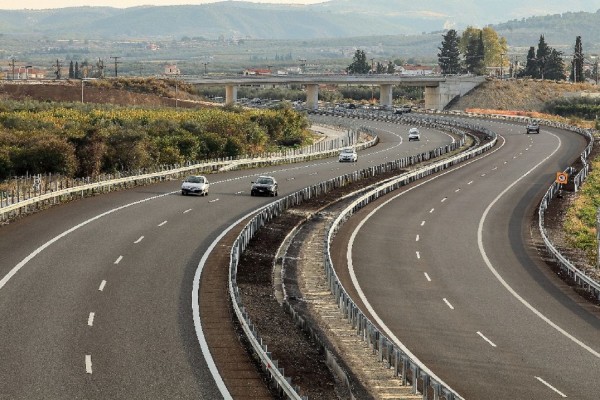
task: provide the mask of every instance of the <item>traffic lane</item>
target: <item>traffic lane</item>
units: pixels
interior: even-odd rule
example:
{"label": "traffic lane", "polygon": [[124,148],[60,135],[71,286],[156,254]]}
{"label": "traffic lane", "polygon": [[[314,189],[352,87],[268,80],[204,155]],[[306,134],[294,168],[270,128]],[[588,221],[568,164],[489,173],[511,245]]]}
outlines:
{"label": "traffic lane", "polygon": [[[186,366],[190,359],[199,358],[190,355],[189,348],[197,348],[195,338],[189,338],[182,343],[173,338],[186,335],[180,325],[171,324],[176,314],[179,321],[188,321],[192,318],[181,308],[182,300],[191,290],[184,291],[177,284],[191,282],[192,268],[165,271],[155,264],[136,260],[145,257],[127,257],[127,245],[137,236],[136,242],[152,229],[168,229],[169,223],[201,201],[214,205],[211,213],[195,218],[193,213],[185,215],[185,222],[177,224],[194,229],[193,234],[182,234],[187,229],[179,227],[160,244],[152,247],[152,254],[164,255],[175,265],[195,266],[202,252],[198,246],[211,241],[195,230],[199,226],[215,228],[221,220],[237,214],[231,202],[240,202],[243,208],[258,206],[272,200],[235,195],[248,176],[237,173],[236,177],[224,179],[223,190],[219,191],[220,181],[214,181],[210,197],[161,196],[172,188],[178,190],[179,182],[172,182],[134,190],[136,201],[140,194],[159,194],[157,198],[124,208],[82,227],[58,241],[29,263],[6,287],[23,289],[23,293],[40,293],[45,305],[40,308],[33,297],[25,297],[17,304],[4,308],[3,313],[15,310],[26,319],[26,323],[12,315],[6,316],[14,321],[9,329],[3,331],[7,343],[20,350],[4,353],[10,356],[1,375],[9,377],[4,392],[31,398],[44,386],[44,394],[63,393],[77,397],[83,393],[91,399],[109,393],[116,396],[139,393],[167,394],[179,393],[177,384],[162,385],[160,377],[172,377],[167,381],[194,383],[212,380],[189,375],[206,368],[196,366],[190,371]],[[160,298],[167,308],[160,313],[160,317],[149,326],[141,315],[148,305],[161,304],[155,297],[163,292],[150,285],[157,282],[168,289],[168,293],[176,293],[179,300]],[[314,176],[306,173],[302,166],[282,168],[292,181],[287,190],[314,182]],[[34,384],[23,380],[23,369],[12,368],[24,359],[28,370],[37,375],[48,369],[52,370]],[[173,254],[160,249],[175,248],[186,241],[181,237],[194,237],[193,242]],[[190,208],[173,212],[173,201],[190,203]],[[100,311],[92,311],[99,298],[115,305],[98,307]],[[131,382],[134,375],[139,385],[131,384],[125,389],[120,378],[127,377]],[[169,327],[168,332],[152,330],[158,325]],[[180,396],[196,391],[187,385]],[[7,289],[1,295],[13,298],[17,297]],[[133,259],[134,265],[129,269],[120,268]],[[136,282],[128,282],[129,273],[137,276]],[[87,380],[84,385],[76,377],[84,374]],[[170,354],[168,365],[159,355]],[[209,385],[203,384],[204,391],[214,392]],[[141,337],[146,338],[141,344],[134,342]],[[333,169],[321,162],[320,168]],[[43,318],[52,312],[56,318]],[[171,323],[159,324],[170,317]],[[327,171],[332,176],[338,176],[336,172]],[[42,337],[38,332],[49,332]],[[15,343],[28,345],[15,347]],[[56,209],[71,208],[67,205]],[[161,259],[155,255],[152,260]]]}
{"label": "traffic lane", "polygon": [[[433,261],[433,263],[438,263],[446,266],[446,271],[452,270],[451,271],[450,275],[455,275],[458,268],[464,261],[460,261],[460,257],[458,260],[451,262],[453,253],[452,252],[458,249],[457,254],[465,255],[464,259],[473,259],[477,253],[468,247],[459,247],[459,244],[447,245],[448,241],[453,241],[457,236],[464,239],[466,236],[458,232],[449,235],[445,234],[443,234],[435,240],[430,243],[429,248],[422,240],[421,244],[424,248],[424,252],[427,254],[431,254],[431,249],[439,249],[440,246],[447,247],[447,251],[442,252],[441,260]],[[412,269],[409,269],[408,272],[404,271],[405,273],[401,276],[400,280],[407,280],[406,285],[402,286],[402,293],[406,295],[407,301],[411,304],[415,304],[421,306],[422,304],[427,305],[430,300],[434,302],[437,300],[425,297],[412,293],[410,289],[407,290],[406,287],[418,289],[421,285],[426,285],[425,283],[433,274],[423,276],[427,273],[423,271],[416,272]],[[404,260],[414,260],[415,263],[422,262],[423,255],[415,251],[412,255],[410,251],[405,254],[396,254],[388,257],[387,260],[399,260],[400,264]],[[472,282],[469,286],[469,295],[473,297],[476,301],[479,299],[485,299],[488,294],[485,289],[479,293],[473,293],[473,288],[485,287],[485,277],[484,277],[478,282]],[[378,282],[371,284],[369,288],[377,292],[378,295],[384,289],[380,288],[388,282],[394,281],[389,276],[383,275],[382,279],[378,279]],[[373,225],[383,224],[387,221],[401,221],[405,222],[410,216],[406,214],[396,218],[389,215],[378,219],[378,224],[374,223]],[[422,193],[422,199],[438,198],[440,202],[445,202],[449,197],[442,196],[442,192],[436,195],[436,190],[433,190],[432,193]],[[369,249],[369,254],[380,254],[384,249],[375,247],[375,242],[378,240],[369,240],[369,244],[364,247]],[[452,310],[456,306],[453,302],[457,300],[448,300],[448,298],[437,299],[440,304],[448,310]],[[419,203],[419,197],[411,201],[408,196],[404,201],[403,205],[405,210],[409,207],[405,205],[417,204],[421,206],[423,202]],[[457,182],[454,186],[456,190],[460,190],[460,187],[465,185],[466,181],[468,186],[471,181],[464,177],[457,180]],[[426,203],[423,207],[425,211],[427,208],[429,213],[433,213],[436,207],[434,203],[430,204]],[[383,228],[380,240],[384,240],[389,237],[393,237],[393,234],[389,231],[387,231],[387,236]],[[459,276],[460,281],[474,274],[469,271]],[[479,172],[480,178],[485,176],[490,172],[485,172],[489,168],[482,168]],[[370,230],[368,233],[364,233],[364,236],[372,239],[376,232]],[[487,194],[487,190],[475,196],[479,199],[484,199]],[[426,220],[425,218],[419,222],[417,218],[412,225],[419,226]],[[373,269],[370,268],[368,273],[369,277],[375,275]],[[460,219],[460,226],[464,225],[467,217]],[[418,236],[413,236],[412,240],[413,244],[419,240]],[[453,212],[448,211],[449,215],[454,215],[461,211],[454,210]],[[411,272],[415,272],[414,281],[407,278],[411,276]],[[514,149],[508,155],[517,154],[521,154],[515,151],[520,149]],[[356,250],[356,254],[364,255],[365,251]],[[407,320],[411,321],[411,319],[404,317],[397,320],[402,320],[406,322]],[[446,279],[450,279],[452,277],[442,277],[441,281],[446,282]],[[437,220],[435,226],[445,226],[438,221]],[[393,305],[387,304],[393,311],[399,307],[390,307]],[[435,360],[437,356],[434,352],[431,360]],[[482,316],[490,315],[494,315],[491,311]],[[447,324],[441,323],[439,326],[447,327]],[[432,319],[436,321],[441,321],[439,317]],[[427,329],[426,325],[421,328],[425,331]],[[497,167],[493,167],[488,170],[493,171]],[[370,267],[373,267],[373,264],[378,265],[377,263],[372,262]],[[390,308],[385,308],[386,311],[390,311]],[[477,202],[484,204],[486,203],[482,201]],[[420,325],[415,330],[419,331]],[[446,224],[452,224],[451,220]],[[427,261],[423,261],[427,265],[429,265]],[[523,386],[529,386],[526,382]],[[468,237],[465,241],[469,243]],[[447,205],[453,202],[446,202]],[[511,319],[505,322],[510,323]],[[464,204],[459,207],[464,208]],[[458,221],[454,221],[455,226]],[[463,290],[458,290],[459,294]],[[397,242],[394,246],[398,247]],[[473,312],[478,313],[475,309]],[[424,225],[428,227],[432,225]],[[471,238],[474,236],[471,233]],[[360,280],[362,285],[363,280]],[[364,284],[369,286],[369,283]],[[511,365],[510,362],[506,365]],[[487,389],[483,388],[484,392]],[[438,208],[440,205],[438,202]],[[443,274],[443,271],[439,272]],[[413,208],[413,213],[415,212]],[[411,225],[410,223],[406,225]],[[402,238],[399,238],[400,241]]]}

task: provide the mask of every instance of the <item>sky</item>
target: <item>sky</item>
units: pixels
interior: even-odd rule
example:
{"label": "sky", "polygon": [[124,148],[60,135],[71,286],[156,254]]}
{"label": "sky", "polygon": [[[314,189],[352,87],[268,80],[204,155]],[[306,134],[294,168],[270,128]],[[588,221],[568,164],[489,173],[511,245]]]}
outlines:
{"label": "sky", "polygon": [[[105,6],[119,8],[124,8],[145,5],[151,5],[160,6],[173,5],[192,4],[196,5],[201,4],[212,3],[224,0],[30,0],[22,3],[14,0],[0,0],[0,9],[42,9],[87,6]],[[327,0],[244,0],[259,3],[288,4],[309,4],[325,2]]]}

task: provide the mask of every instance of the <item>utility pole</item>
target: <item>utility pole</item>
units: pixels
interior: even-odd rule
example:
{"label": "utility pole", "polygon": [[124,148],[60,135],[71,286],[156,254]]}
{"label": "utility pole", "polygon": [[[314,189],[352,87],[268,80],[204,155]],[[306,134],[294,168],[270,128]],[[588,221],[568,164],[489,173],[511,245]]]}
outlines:
{"label": "utility pole", "polygon": [[104,69],[105,67],[104,62],[103,60],[99,58],[97,63],[96,65],[99,71],[99,76],[100,78],[104,78]]}
{"label": "utility pole", "polygon": [[15,63],[16,61],[14,57],[12,59],[11,57],[11,61],[8,65],[12,67],[12,80],[15,80]]}
{"label": "utility pole", "polygon": [[62,66],[59,60],[57,59],[56,61],[54,74],[55,74],[57,80],[60,80],[61,78],[61,68]]}
{"label": "utility pole", "polygon": [[371,73],[374,73],[374,58],[369,59],[371,60]]}
{"label": "utility pole", "polygon": [[114,59],[114,65],[115,77],[119,76],[118,75],[118,64],[122,63],[117,60],[122,57],[118,56],[111,56],[110,58]]}
{"label": "utility pole", "polygon": [[204,66],[204,74],[207,75],[207,64],[208,66],[209,62],[204,62],[202,63]]}

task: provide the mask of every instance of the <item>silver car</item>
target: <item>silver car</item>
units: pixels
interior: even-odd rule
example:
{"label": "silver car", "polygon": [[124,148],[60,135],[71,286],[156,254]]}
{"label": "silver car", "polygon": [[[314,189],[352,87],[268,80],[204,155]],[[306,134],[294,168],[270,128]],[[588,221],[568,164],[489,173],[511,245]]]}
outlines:
{"label": "silver car", "polygon": [[207,196],[209,191],[209,183],[206,177],[199,175],[195,175],[189,176],[182,182],[181,191],[182,195],[193,194],[198,194],[203,196]]}

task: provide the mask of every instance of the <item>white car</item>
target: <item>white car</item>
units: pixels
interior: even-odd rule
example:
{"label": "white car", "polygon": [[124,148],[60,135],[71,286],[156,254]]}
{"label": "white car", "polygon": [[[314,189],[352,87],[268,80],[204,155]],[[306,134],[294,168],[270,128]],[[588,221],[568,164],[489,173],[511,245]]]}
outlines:
{"label": "white car", "polygon": [[195,175],[189,176],[182,182],[181,191],[182,195],[193,194],[198,194],[203,196],[207,196],[209,191],[209,182],[206,177],[199,175]]}
{"label": "white car", "polygon": [[357,157],[358,159],[357,152],[352,148],[346,148],[341,151],[338,158],[339,162],[357,162]]}
{"label": "white car", "polygon": [[415,141],[420,141],[420,133],[418,129],[416,128],[411,128],[408,133],[408,140],[410,141],[417,140]]}

